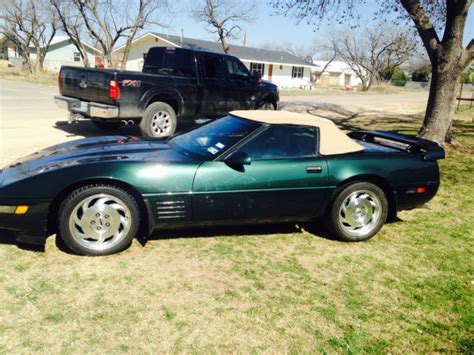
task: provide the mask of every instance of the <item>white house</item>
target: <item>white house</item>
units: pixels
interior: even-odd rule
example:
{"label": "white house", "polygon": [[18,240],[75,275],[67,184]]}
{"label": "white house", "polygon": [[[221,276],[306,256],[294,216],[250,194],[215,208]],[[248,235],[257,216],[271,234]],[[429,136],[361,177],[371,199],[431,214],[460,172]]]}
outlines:
{"label": "white house", "polygon": [[[230,54],[240,59],[247,67],[252,72],[259,72],[263,79],[273,82],[282,88],[306,87],[311,84],[311,69],[315,66],[295,56],[283,51],[278,51],[261,49],[230,44]],[[127,70],[141,71],[146,54],[151,47],[161,46],[203,49],[221,53],[224,53],[221,44],[217,42],[208,41],[177,36],[148,32],[132,42],[132,44],[126,66]],[[115,50],[117,57],[121,57],[124,47],[123,45]]]}
{"label": "white house", "polygon": [[[44,69],[53,72],[59,72],[61,65],[76,66],[85,66],[79,52],[76,47],[68,36],[55,36],[52,40],[44,61]],[[96,56],[100,56],[101,52],[90,44],[83,42],[86,51],[90,66],[94,66],[96,61]],[[30,48],[31,52],[30,57],[34,60],[36,60],[36,52],[35,48]]]}
{"label": "white house", "polygon": [[[44,69],[55,72],[59,71],[61,65],[80,66],[84,66],[82,59],[79,52],[69,37],[65,36],[55,36],[52,40],[44,61]],[[9,62],[9,64],[15,67],[21,67],[22,63],[22,60],[18,46],[12,40],[5,37],[0,42],[0,59],[2,59]],[[100,51],[89,44],[83,43],[86,50],[90,66],[94,66],[96,61],[96,57],[101,55]],[[34,47],[30,47],[30,58],[34,61],[37,57],[36,49]]]}
{"label": "white house", "polygon": [[355,73],[346,62],[340,61],[332,61],[327,65],[328,61],[316,60],[312,62],[315,66],[312,71],[316,78],[315,82],[319,85],[324,87],[331,86],[337,86],[352,87],[361,84],[360,80]]}

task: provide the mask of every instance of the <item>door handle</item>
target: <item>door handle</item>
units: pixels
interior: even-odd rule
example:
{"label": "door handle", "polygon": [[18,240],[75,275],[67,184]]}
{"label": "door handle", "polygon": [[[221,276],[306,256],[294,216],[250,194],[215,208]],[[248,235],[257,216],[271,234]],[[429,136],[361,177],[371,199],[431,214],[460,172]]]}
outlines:
{"label": "door handle", "polygon": [[308,166],[307,168],[306,166],[306,171],[308,174],[315,173],[321,173],[322,171],[322,166]]}

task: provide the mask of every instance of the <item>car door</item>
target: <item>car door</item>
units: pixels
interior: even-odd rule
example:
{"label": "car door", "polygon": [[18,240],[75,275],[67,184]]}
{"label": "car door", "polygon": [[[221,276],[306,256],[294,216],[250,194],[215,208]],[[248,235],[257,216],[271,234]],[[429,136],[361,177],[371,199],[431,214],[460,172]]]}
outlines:
{"label": "car door", "polygon": [[226,67],[222,56],[208,53],[199,55],[202,75],[201,86],[202,84],[202,100],[201,113],[203,116],[216,117],[220,116],[232,110],[232,103],[230,100],[232,90],[229,84],[229,80]]}
{"label": "car door", "polygon": [[328,194],[328,168],[325,158],[317,156],[317,129],[313,127],[306,127],[286,125],[271,125],[248,142],[237,148],[239,152],[244,152],[252,158],[251,164],[238,167],[230,165],[222,160],[205,162],[198,168],[193,185],[193,208],[194,216],[198,221],[215,220],[282,220],[307,219],[319,215],[324,207]]}

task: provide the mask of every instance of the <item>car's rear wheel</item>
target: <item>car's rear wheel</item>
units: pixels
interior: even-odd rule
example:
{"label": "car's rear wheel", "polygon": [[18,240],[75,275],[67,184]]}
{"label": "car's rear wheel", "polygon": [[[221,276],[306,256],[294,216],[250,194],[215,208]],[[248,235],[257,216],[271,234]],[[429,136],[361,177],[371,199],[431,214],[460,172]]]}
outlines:
{"label": "car's rear wheel", "polygon": [[369,239],[378,233],[386,221],[388,212],[388,201],[382,189],[378,186],[372,183],[366,182],[356,182],[341,189],[331,206],[329,222],[329,226],[332,232],[340,239],[346,241],[361,241]]}
{"label": "car's rear wheel", "polygon": [[93,120],[92,123],[97,127],[102,130],[116,130],[120,128],[121,127],[121,123],[119,122],[110,122],[97,120]]}
{"label": "car's rear wheel", "polygon": [[159,138],[165,138],[173,135],[176,129],[177,121],[176,113],[171,106],[163,102],[154,102],[147,107],[140,123],[140,127],[142,134],[148,137]]}
{"label": "car's rear wheel", "polygon": [[108,185],[88,185],[74,191],[62,202],[59,213],[59,226],[60,234],[66,245],[77,254],[94,256],[114,254],[127,248],[135,237],[138,231],[140,216],[138,205],[134,197],[122,189]]}

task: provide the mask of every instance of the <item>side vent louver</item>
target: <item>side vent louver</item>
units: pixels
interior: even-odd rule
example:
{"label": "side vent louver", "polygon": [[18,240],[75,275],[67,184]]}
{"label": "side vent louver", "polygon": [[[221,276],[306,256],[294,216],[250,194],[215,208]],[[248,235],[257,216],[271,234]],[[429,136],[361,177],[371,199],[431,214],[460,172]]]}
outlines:
{"label": "side vent louver", "polygon": [[177,200],[175,201],[161,201],[156,203],[157,213],[158,219],[185,219],[187,216],[187,203],[182,200]]}

